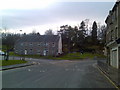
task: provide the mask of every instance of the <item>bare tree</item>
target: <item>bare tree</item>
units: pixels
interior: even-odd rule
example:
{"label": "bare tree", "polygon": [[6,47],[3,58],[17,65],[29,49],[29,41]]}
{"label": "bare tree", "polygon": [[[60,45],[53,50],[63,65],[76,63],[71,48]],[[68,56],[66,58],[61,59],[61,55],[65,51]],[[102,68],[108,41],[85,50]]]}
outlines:
{"label": "bare tree", "polygon": [[89,19],[86,19],[84,20],[85,24],[86,34],[88,35],[89,34],[88,27]]}
{"label": "bare tree", "polygon": [[54,35],[53,31],[50,29],[45,31],[45,35]]}

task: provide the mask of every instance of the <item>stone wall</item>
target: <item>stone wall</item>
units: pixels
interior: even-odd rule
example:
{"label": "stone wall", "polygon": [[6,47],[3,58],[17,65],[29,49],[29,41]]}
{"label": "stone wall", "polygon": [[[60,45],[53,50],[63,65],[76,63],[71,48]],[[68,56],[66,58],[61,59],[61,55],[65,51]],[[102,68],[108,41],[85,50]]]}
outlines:
{"label": "stone wall", "polygon": [[20,42],[16,44],[15,47],[15,53],[24,55],[25,54],[25,50],[27,50],[27,55],[44,55],[44,50],[47,50],[47,55],[52,55],[53,56],[57,54],[58,50],[58,43],[56,42],[51,42],[47,43],[47,44],[46,46],[44,42],[32,42],[32,44],[29,42]]}

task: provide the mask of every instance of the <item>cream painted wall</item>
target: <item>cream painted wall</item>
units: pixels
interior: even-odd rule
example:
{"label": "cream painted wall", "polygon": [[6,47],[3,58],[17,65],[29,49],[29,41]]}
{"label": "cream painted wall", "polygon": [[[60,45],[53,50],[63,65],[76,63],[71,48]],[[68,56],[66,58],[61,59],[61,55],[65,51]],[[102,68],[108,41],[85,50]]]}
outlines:
{"label": "cream painted wall", "polygon": [[59,37],[58,48],[58,53],[61,54],[62,54],[62,41],[61,34],[59,34],[60,39]]}

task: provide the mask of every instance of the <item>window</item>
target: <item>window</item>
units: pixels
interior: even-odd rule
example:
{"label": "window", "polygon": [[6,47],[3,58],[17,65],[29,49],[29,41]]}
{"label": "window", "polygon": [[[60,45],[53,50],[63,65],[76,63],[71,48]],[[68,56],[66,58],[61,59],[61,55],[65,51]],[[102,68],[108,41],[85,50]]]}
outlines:
{"label": "window", "polygon": [[46,43],[46,46],[50,45],[48,44],[50,43]]}
{"label": "window", "polygon": [[118,53],[119,63],[119,69],[120,67],[120,46],[118,49]]}
{"label": "window", "polygon": [[30,49],[30,52],[32,52],[32,49]]}
{"label": "window", "polygon": [[38,49],[37,54],[40,54],[40,50],[39,51]]}
{"label": "window", "polygon": [[17,49],[16,51],[15,49],[15,53],[18,53]]}
{"label": "window", "polygon": [[42,44],[40,43],[37,45],[40,46]]}
{"label": "window", "polygon": [[112,15],[112,22],[114,22],[115,18],[115,11]]}
{"label": "window", "polygon": [[52,47],[55,47],[55,43],[52,43]]}
{"label": "window", "polygon": [[31,47],[33,44],[34,43],[30,43]]}
{"label": "window", "polygon": [[117,39],[117,28],[116,26],[115,33],[115,39]]}
{"label": "window", "polygon": [[112,29],[111,34],[111,41],[115,40],[114,39],[114,31]]}
{"label": "window", "polygon": [[111,41],[111,33],[109,33],[108,36],[108,41]]}
{"label": "window", "polygon": [[115,20],[117,20],[117,9],[115,12]]}
{"label": "window", "polygon": [[30,54],[32,54],[32,49],[30,49]]}
{"label": "window", "polygon": [[49,51],[48,48],[44,48],[44,51],[48,52]]}
{"label": "window", "polygon": [[21,46],[23,46],[23,43],[21,43]]}
{"label": "window", "polygon": [[42,44],[45,46],[46,46],[46,43]]}
{"label": "window", "polygon": [[25,49],[24,54],[27,55],[27,49]]}
{"label": "window", "polygon": [[44,46],[48,46],[50,44],[48,43],[44,43]]}
{"label": "window", "polygon": [[44,45],[41,41],[40,45],[43,46]]}

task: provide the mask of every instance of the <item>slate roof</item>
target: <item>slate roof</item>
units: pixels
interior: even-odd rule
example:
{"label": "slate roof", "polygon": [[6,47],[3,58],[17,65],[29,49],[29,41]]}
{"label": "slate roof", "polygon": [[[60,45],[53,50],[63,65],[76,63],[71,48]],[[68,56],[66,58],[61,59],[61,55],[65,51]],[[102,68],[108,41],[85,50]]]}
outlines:
{"label": "slate roof", "polygon": [[116,8],[119,3],[120,5],[120,0],[117,0],[117,1],[113,7],[112,10],[109,11],[109,15],[107,17],[105,21],[107,24],[107,21],[110,16],[110,15],[112,11],[113,13]]}
{"label": "slate roof", "polygon": [[24,35],[26,36],[22,36],[21,39],[17,40],[16,44],[18,42],[58,42],[59,40],[59,36],[57,35]]}

